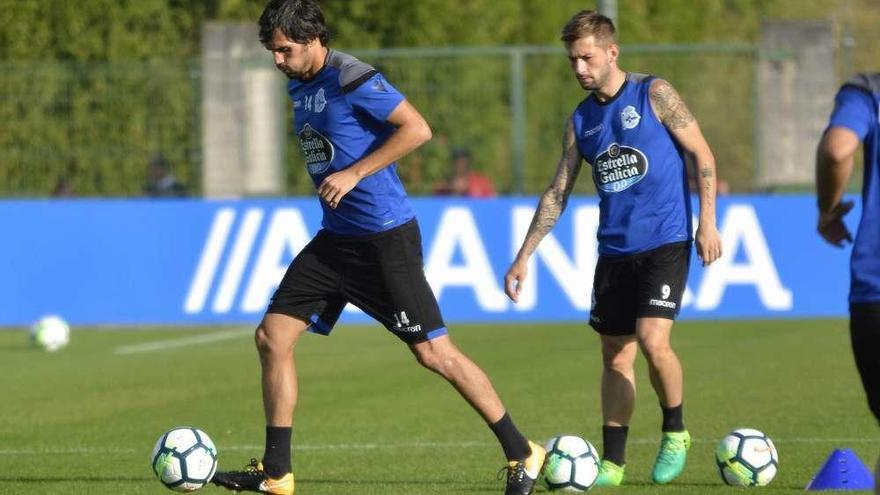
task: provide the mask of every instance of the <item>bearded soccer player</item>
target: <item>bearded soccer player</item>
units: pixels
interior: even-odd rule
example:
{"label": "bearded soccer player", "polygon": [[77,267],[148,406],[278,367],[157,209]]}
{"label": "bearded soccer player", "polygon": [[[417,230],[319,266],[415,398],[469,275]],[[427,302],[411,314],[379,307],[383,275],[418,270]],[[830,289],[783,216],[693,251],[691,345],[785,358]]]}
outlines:
{"label": "bearded soccer player", "polygon": [[261,42],[273,54],[276,67],[290,78],[288,92],[293,103],[296,129],[323,211],[322,229],[291,263],[254,335],[262,366],[262,383],[266,428],[266,442],[262,461],[255,461],[243,471],[217,472],[212,481],[231,490],[293,495],[294,489],[291,455],[293,415],[298,396],[294,349],[306,329],[328,335],[346,303],[352,303],[374,318],[408,346],[420,364],[445,378],[488,424],[497,437],[507,459],[506,495],[530,495],[545,459],[544,448],[525,439],[511,419],[485,373],[452,343],[434,296],[424,276],[420,232],[412,208],[396,171],[396,161],[431,138],[431,130],[418,111],[377,70],[347,54],[328,48],[329,34],[320,8],[314,0],[274,0],[269,3],[259,21]]}
{"label": "bearded soccer player", "polygon": [[[592,176],[600,198],[599,256],[595,272],[590,324],[600,336],[603,361],[601,388],[604,449],[597,486],[616,486],[624,482],[626,440],[635,402],[634,362],[639,348],[648,361],[651,382],[659,400],[663,418],[660,448],[651,474],[655,483],[669,483],[682,472],[691,440],[683,420],[683,369],[669,341],[673,322],[680,309],[693,241],[704,267],[721,257],[721,244],[715,218],[716,174],[714,157],[695,119],[674,88],[665,80],[649,75],[623,72],[618,66],[619,49],[612,20],[594,11],[580,11],[563,27],[562,36],[574,76],[589,95],[579,104],[568,121],[562,138],[563,150],[553,182],[542,196],[523,244],[505,278],[505,291],[515,303],[526,280],[528,259],[562,214],[584,160],[592,166]],[[700,206],[699,225],[693,239],[685,157],[696,164]]]}
{"label": "bearded soccer player", "polygon": [[[855,154],[861,141],[863,145],[864,167],[862,189],[862,212],[851,256],[851,283],[849,299],[851,345],[870,409],[880,423],[880,326],[880,73],[860,74],[848,82],[838,91],[829,124],[818,146],[816,161],[816,174],[819,216],[817,230],[827,242],[840,247],[853,239],[842,218],[854,207],[852,201],[842,202],[843,194],[852,172]],[[875,468],[875,493],[880,495],[880,457]]]}

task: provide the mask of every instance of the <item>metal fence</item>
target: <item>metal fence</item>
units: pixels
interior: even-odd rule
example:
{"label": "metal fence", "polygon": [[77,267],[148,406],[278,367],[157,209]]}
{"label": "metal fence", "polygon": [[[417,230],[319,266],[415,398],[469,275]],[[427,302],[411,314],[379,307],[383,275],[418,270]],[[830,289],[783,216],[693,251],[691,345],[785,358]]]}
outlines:
{"label": "metal fence", "polygon": [[[81,196],[136,196],[144,193],[147,163],[157,153],[165,154],[178,177],[193,195],[200,194],[200,72],[197,61],[163,60],[140,63],[0,63],[0,196],[40,197],[67,190]],[[561,46],[524,47],[404,49],[350,52],[379,68],[422,111],[434,129],[435,139],[402,161],[400,170],[412,194],[429,194],[448,173],[452,148],[470,148],[476,168],[490,175],[500,193],[540,193],[550,181],[559,157],[564,122],[585,94],[573,78]],[[756,167],[756,62],[761,55],[755,45],[695,44],[687,45],[623,45],[620,64],[626,70],[652,73],[666,78],[676,86],[700,122],[717,158],[720,174],[736,192],[751,190]],[[844,45],[840,72],[870,69],[871,58],[863,53],[880,42],[861,32],[849,33],[850,46]],[[312,189],[291,131],[288,135],[285,191],[289,194],[311,194]],[[592,192],[591,180],[585,176],[578,181],[577,192]]]}
{"label": "metal fence", "polygon": [[200,132],[197,118],[199,114],[198,90],[199,72],[195,62],[162,60],[143,63],[0,63],[0,151],[0,194],[7,196],[81,195],[86,196],[133,196],[144,194],[147,163],[156,154],[164,154],[182,181],[198,189]]}
{"label": "metal fence", "polygon": [[[558,46],[524,46],[518,47],[416,49],[357,51],[350,52],[379,68],[422,112],[434,130],[434,140],[401,161],[400,171],[413,194],[428,194],[449,174],[452,150],[466,147],[473,155],[474,167],[492,177],[499,192],[536,194],[547,187],[561,155],[561,137],[567,119],[585,94],[573,77],[564,51]],[[716,155],[722,175],[735,189],[749,190],[754,176],[755,158],[755,74],[758,49],[752,45],[691,44],[687,45],[631,45],[622,47],[621,65],[625,70],[655,74],[669,80],[681,93],[700,122]],[[312,186],[302,167],[297,144],[292,136],[288,146],[288,191],[307,194]],[[587,176],[577,182],[576,192],[594,192],[593,184]]]}

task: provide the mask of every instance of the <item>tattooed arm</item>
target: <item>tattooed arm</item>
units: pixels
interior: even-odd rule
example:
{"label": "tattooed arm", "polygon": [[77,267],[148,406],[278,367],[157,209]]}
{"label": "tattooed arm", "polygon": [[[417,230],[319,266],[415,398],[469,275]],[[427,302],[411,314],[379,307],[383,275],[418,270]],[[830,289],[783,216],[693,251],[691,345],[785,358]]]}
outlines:
{"label": "tattooed arm", "polygon": [[651,82],[650,99],[653,111],[684,151],[688,160],[693,164],[700,204],[699,223],[695,239],[697,252],[705,267],[721,257],[722,252],[721,242],[716,226],[716,211],[715,204],[717,185],[715,158],[704,137],[696,120],[672,85],[660,78]]}
{"label": "tattooed arm", "polygon": [[509,269],[505,277],[505,292],[512,301],[517,302],[525,279],[528,273],[527,261],[538,247],[540,242],[552,229],[565,208],[583,162],[576,144],[573,122],[569,119],[563,137],[563,151],[562,156],[558,163],[556,174],[551,184],[541,197],[525,238],[516,258]]}

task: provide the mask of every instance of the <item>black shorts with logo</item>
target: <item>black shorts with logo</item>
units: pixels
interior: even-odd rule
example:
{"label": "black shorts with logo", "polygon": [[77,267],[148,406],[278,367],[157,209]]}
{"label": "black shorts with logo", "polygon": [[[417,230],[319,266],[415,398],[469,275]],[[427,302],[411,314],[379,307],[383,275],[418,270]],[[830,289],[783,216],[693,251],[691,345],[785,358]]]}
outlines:
{"label": "black shorts with logo", "polygon": [[447,333],[436,299],[424,275],[421,238],[417,221],[413,219],[405,224],[387,231],[363,236],[344,236],[321,230],[292,262],[270,302],[268,312],[285,314],[311,323],[310,331],[328,335],[338,319],[346,303],[350,302],[378,321],[403,341],[410,343],[422,342]]}
{"label": "black shorts with logo", "polygon": [[664,245],[646,252],[620,257],[600,256],[595,270],[590,324],[599,334],[614,335],[630,335],[635,333],[637,318],[656,317],[674,320],[680,309],[689,269],[691,242],[677,242]]}

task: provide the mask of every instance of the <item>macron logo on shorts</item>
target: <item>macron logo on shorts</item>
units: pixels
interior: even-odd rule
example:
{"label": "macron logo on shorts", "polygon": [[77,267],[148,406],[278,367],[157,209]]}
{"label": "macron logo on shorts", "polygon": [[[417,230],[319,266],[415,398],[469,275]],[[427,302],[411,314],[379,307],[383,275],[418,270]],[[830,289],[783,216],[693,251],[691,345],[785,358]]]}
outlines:
{"label": "macron logo on shorts", "polygon": [[661,289],[661,295],[662,299],[649,299],[649,305],[663,307],[672,309],[676,309],[676,303],[667,300],[671,293],[671,289],[668,284],[664,284]]}
{"label": "macron logo on shorts", "polygon": [[673,302],[656,299],[650,299],[649,304],[653,306],[665,307],[666,308],[675,309],[677,305]]}
{"label": "macron logo on shorts", "polygon": [[394,314],[395,324],[396,329],[401,332],[416,333],[421,332],[421,328],[420,324],[410,325],[410,321],[404,310],[399,312]]}

